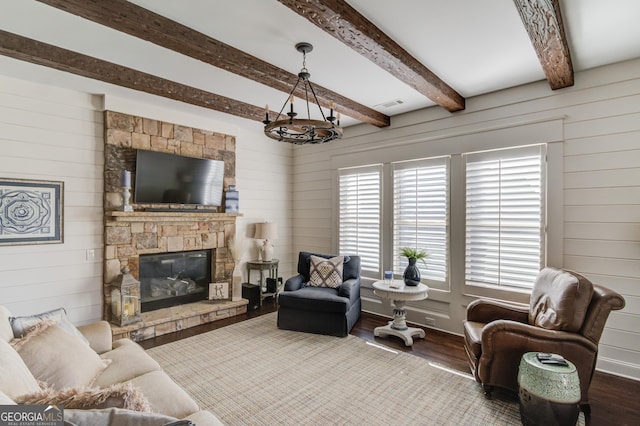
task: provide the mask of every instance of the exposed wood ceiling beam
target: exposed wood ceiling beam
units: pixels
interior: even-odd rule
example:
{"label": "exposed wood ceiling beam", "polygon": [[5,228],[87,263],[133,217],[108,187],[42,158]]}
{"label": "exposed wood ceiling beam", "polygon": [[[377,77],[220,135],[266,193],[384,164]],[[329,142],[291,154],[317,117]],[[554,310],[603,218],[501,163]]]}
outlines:
{"label": "exposed wood ceiling beam", "polygon": [[[43,3],[150,42],[271,87],[289,94],[297,80],[297,76],[219,41],[160,15],[138,6],[125,0],[37,0]],[[336,111],[360,121],[384,128],[390,124],[389,117],[330,90],[314,84],[319,102],[325,107],[329,107],[333,101]],[[299,87],[295,93],[297,97],[305,98],[303,87]]]}
{"label": "exposed wood ceiling beam", "polygon": [[553,91],[574,85],[574,73],[569,49],[564,29],[559,0],[513,0],[516,6],[528,33],[543,69],[545,75]]}
{"label": "exposed wood ceiling beam", "polygon": [[264,119],[264,108],[259,107],[205,91],[130,68],[85,55],[5,31],[0,30],[0,54],[21,60],[113,84],[218,111],[253,120],[260,121]]}
{"label": "exposed wood ceiling beam", "polygon": [[465,99],[436,75],[372,23],[343,0],[278,0],[278,1],[347,45],[359,53],[430,99],[437,104],[452,112],[465,109]]}

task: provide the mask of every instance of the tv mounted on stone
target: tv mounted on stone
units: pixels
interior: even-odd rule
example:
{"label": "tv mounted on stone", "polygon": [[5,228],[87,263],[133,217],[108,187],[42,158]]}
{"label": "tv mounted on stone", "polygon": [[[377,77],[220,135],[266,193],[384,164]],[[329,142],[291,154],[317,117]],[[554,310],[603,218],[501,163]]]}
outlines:
{"label": "tv mounted on stone", "polygon": [[145,150],[137,150],[134,202],[140,204],[172,204],[214,206],[222,206],[222,201],[224,174],[224,161],[191,157]]}

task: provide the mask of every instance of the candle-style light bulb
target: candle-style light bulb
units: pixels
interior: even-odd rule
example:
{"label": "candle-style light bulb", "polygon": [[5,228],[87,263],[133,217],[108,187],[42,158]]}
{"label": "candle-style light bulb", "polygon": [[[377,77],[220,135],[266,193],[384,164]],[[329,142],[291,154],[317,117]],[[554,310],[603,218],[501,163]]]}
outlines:
{"label": "candle-style light bulb", "polygon": [[268,122],[269,122],[269,107],[267,103],[265,106],[265,121]]}
{"label": "candle-style light bulb", "polygon": [[297,114],[294,112],[293,111],[293,95],[289,96],[289,102],[291,105],[291,111],[286,114],[289,116],[290,120],[289,120],[292,125],[293,123],[293,117],[294,117],[299,114]]}
{"label": "candle-style light bulb", "polygon": [[340,119],[341,115],[338,111],[337,116],[337,124],[339,127],[340,123]]}
{"label": "candle-style light bulb", "polygon": [[121,186],[123,187],[130,188],[131,186],[131,172],[127,170],[122,170],[121,173]]}
{"label": "candle-style light bulb", "polygon": [[129,203],[130,198],[131,194],[130,192],[131,184],[131,172],[127,170],[121,170],[121,181],[123,202],[122,211],[133,211],[133,207]]}

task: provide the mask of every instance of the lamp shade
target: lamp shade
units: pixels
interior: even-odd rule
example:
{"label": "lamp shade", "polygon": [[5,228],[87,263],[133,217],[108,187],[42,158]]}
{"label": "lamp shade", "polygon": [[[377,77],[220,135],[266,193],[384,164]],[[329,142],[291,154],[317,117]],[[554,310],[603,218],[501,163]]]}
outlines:
{"label": "lamp shade", "polygon": [[256,223],[255,235],[254,236],[255,239],[272,240],[278,238],[277,228],[275,223],[271,222],[265,222],[261,223]]}

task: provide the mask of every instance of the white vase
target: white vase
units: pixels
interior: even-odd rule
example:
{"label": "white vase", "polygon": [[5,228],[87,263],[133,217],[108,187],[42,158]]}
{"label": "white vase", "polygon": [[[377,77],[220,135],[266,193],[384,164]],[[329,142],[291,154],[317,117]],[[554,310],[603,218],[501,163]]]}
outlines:
{"label": "white vase", "polygon": [[265,261],[270,261],[273,259],[274,247],[268,240],[265,240],[263,247],[262,256],[262,260]]}
{"label": "white vase", "polygon": [[231,301],[240,301],[242,298],[242,273],[240,264],[237,262],[234,268],[232,275],[232,296]]}

